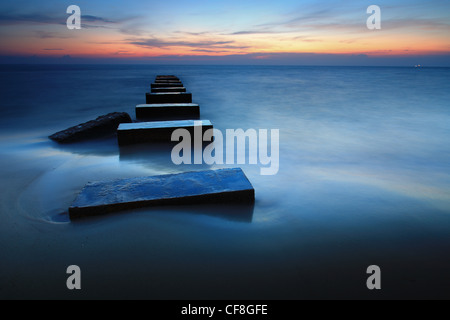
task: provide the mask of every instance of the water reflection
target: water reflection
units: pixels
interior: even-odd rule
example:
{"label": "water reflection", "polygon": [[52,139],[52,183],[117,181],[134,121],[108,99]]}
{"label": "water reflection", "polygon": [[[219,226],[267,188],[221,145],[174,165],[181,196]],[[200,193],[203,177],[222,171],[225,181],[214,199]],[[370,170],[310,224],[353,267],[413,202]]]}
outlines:
{"label": "water reflection", "polygon": [[89,156],[98,156],[103,157],[114,156],[118,154],[118,149],[117,138],[115,135],[107,137],[85,141],[66,144],[60,144],[53,141],[49,142],[52,148],[66,152],[72,153],[78,155]]}
{"label": "water reflection", "polygon": [[[27,194],[44,200],[42,220],[51,223],[81,223],[82,219],[95,222],[107,218],[104,216],[70,220],[67,212],[62,210],[61,202],[67,207],[85,183],[93,181],[108,180],[112,177],[146,176],[189,171],[195,171],[212,169],[213,167],[205,164],[197,165],[173,165],[171,158],[171,152],[175,143],[153,143],[139,144],[119,147],[115,139],[111,138],[68,144],[58,144],[50,141],[47,145],[47,151],[40,150],[40,154],[49,154],[65,158],[64,165],[60,165],[57,171],[52,171],[44,174],[27,189]],[[188,214],[196,214],[224,219],[230,221],[252,223],[255,204],[240,204],[220,203],[218,204],[197,204],[173,206],[156,207],[123,211],[106,215],[112,217],[123,214],[146,212],[150,215],[154,212],[184,212]],[[108,167],[110,167],[106,176],[102,176],[95,168],[102,168],[103,172]],[[192,147],[192,160],[196,149]],[[82,174],[75,174],[76,170],[82,170]],[[57,195],[53,194],[56,187],[59,191]],[[55,201],[50,202],[44,201],[51,198]],[[141,168],[149,168],[152,173]],[[196,151],[202,152],[204,147]],[[70,155],[78,155],[75,159]],[[56,149],[61,152],[51,152]],[[71,182],[66,182],[70,176]],[[121,172],[127,172],[124,176]]]}
{"label": "water reflection", "polygon": [[[241,203],[237,204],[229,203],[203,203],[201,204],[178,205],[158,206],[151,206],[139,209],[127,210],[105,214],[100,216],[82,217],[84,218],[68,220],[72,223],[79,225],[95,223],[107,223],[108,219],[114,219],[119,216],[130,214],[137,215],[148,215],[150,219],[152,215],[162,215],[178,214],[207,216],[239,223],[252,223],[255,205],[254,203]],[[56,221],[65,222],[69,218],[67,213],[60,213],[52,217],[52,220]]]}
{"label": "water reflection", "polygon": [[185,164],[177,165],[173,164],[171,156],[173,147],[177,144],[174,142],[169,143],[155,142],[150,143],[138,144],[119,147],[120,154],[119,161],[126,161],[139,164],[146,166],[164,168],[170,171],[181,171],[207,170],[213,167],[202,162],[202,164],[194,164],[194,156],[196,152],[201,153],[201,155],[208,143],[205,143],[202,147],[198,148],[191,146],[191,165]]}

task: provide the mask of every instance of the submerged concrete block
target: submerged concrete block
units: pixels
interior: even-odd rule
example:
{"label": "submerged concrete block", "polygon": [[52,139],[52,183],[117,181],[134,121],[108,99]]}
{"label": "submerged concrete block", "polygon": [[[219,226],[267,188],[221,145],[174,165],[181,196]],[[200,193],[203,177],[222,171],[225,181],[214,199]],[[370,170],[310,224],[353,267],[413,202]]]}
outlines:
{"label": "submerged concrete block", "polygon": [[200,108],[198,104],[188,103],[181,103],[179,104],[142,104],[136,106],[136,117],[140,119],[153,120],[153,121],[160,120],[171,120],[194,119],[198,119],[200,116]]}
{"label": "submerged concrete block", "polygon": [[157,75],[156,77],[158,78],[159,77],[177,77],[174,75]]}
{"label": "submerged concrete block", "polygon": [[190,93],[180,93],[176,92],[178,93],[146,93],[146,104],[152,104],[173,103],[192,103],[192,94]]}
{"label": "submerged concrete block", "polygon": [[152,88],[151,91],[153,93],[158,93],[175,92],[186,92],[186,88],[184,87],[166,87],[164,88]]}
{"label": "submerged concrete block", "polygon": [[[194,120],[181,120],[177,121],[163,121],[147,122],[123,124],[119,126],[117,130],[118,142],[120,146],[139,143],[154,142],[171,142],[171,137],[174,130],[181,128],[188,130],[193,138],[194,136]],[[197,120],[201,122],[202,128],[202,136],[206,130],[214,128],[209,120]]]}
{"label": "submerged concrete block", "polygon": [[183,85],[180,81],[180,83],[152,83],[151,86],[152,90],[154,88],[158,88],[175,87],[183,87]]}
{"label": "submerged concrete block", "polygon": [[48,137],[51,138],[50,139],[60,143],[70,143],[83,140],[92,139],[111,134],[115,133],[120,123],[131,123],[132,121],[130,117],[127,113],[120,113],[116,112],[101,116],[94,120],[84,123],[78,125],[56,133]]}
{"label": "submerged concrete block", "polygon": [[177,77],[173,75],[158,75],[157,77],[156,75],[156,80],[176,80],[178,81],[181,80]]}
{"label": "submerged concrete block", "polygon": [[182,82],[178,80],[160,80],[156,79],[155,82],[156,83],[168,83],[181,84]]}
{"label": "submerged concrete block", "polygon": [[113,212],[158,205],[172,205],[202,203],[253,203],[255,199],[255,190],[241,168],[212,170],[155,176],[116,180],[114,181],[88,183],[77,197],[69,209],[70,219],[104,214]]}

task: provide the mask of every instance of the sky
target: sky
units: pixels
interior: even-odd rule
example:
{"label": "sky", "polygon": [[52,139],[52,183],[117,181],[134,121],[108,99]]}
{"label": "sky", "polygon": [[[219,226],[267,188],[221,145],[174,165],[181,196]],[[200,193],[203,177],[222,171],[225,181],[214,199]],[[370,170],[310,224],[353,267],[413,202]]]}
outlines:
{"label": "sky", "polygon": [[[0,63],[155,63],[268,64],[331,65],[407,65],[450,66],[450,0],[256,0],[148,0],[144,1],[134,0],[39,0],[3,0],[0,4]],[[81,30],[68,30],[66,21],[69,16],[66,12],[69,5],[78,5],[81,10]],[[381,30],[368,30],[366,22],[370,15],[366,9],[371,5],[378,5],[381,10]]]}

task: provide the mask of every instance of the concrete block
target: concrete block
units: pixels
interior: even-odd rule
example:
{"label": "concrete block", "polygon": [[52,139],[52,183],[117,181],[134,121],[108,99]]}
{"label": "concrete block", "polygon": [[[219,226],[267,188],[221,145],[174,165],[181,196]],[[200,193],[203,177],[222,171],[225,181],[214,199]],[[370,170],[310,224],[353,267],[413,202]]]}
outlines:
{"label": "concrete block", "polygon": [[190,93],[146,93],[146,104],[152,104],[173,103],[192,103],[192,94]]}
{"label": "concrete block", "polygon": [[[140,143],[157,142],[171,142],[171,136],[174,130],[181,128],[188,130],[193,138],[194,136],[194,120],[180,120],[176,121],[163,121],[147,122],[124,124],[120,125],[117,130],[118,142],[120,146]],[[197,120],[202,122],[202,135],[206,130],[214,128],[209,120]]]}
{"label": "concrete block", "polygon": [[245,204],[254,203],[255,197],[255,190],[240,167],[232,169],[210,170],[184,173],[126,179],[102,182],[93,182],[86,185],[69,208],[70,219],[99,215],[107,213],[159,205],[182,205],[200,203],[240,203]]}
{"label": "concrete block", "polygon": [[154,121],[163,120],[168,120],[199,119],[200,115],[200,108],[198,104],[188,103],[182,103],[178,104],[142,104],[136,106],[136,116],[138,119],[142,119]]}
{"label": "concrete block", "polygon": [[155,82],[156,83],[170,83],[181,84],[182,82],[178,80],[160,80],[156,79]]}
{"label": "concrete block", "polygon": [[152,83],[151,86],[152,90],[154,88],[158,88],[175,87],[183,87],[183,85],[180,81],[180,83]]}
{"label": "concrete block", "polygon": [[166,87],[164,88],[152,88],[151,91],[153,93],[159,93],[176,92],[186,92],[186,88],[182,87]]}
{"label": "concrete block", "polygon": [[156,75],[156,80],[175,80],[179,81],[180,79],[178,77],[171,75],[158,75],[157,77]]}

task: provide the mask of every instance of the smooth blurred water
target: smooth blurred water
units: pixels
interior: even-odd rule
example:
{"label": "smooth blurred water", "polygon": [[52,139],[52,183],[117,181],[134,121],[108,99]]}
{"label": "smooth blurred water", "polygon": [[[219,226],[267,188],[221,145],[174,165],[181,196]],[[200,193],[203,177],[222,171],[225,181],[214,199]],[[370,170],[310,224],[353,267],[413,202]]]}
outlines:
{"label": "smooth blurred water", "polygon": [[[247,298],[332,298],[449,297],[450,201],[450,68],[407,68],[224,66],[100,66],[1,66],[0,169],[0,297],[5,298]],[[256,190],[256,203],[250,216],[240,220],[237,207],[191,206],[150,208],[71,223],[64,212],[87,181],[133,177],[205,169],[210,166],[176,166],[171,163],[170,149],[160,146],[118,148],[115,138],[61,146],[47,140],[49,134],[113,111],[125,111],[134,117],[134,105],[143,103],[151,82],[157,74],[177,74],[201,107],[202,118],[210,120],[217,129],[280,129],[280,170],[276,176],[261,176],[257,165],[241,165]],[[80,265],[83,277],[83,290],[76,293],[66,290],[66,267],[72,264]],[[366,268],[374,263],[383,270],[383,291],[374,293],[366,289]]]}

